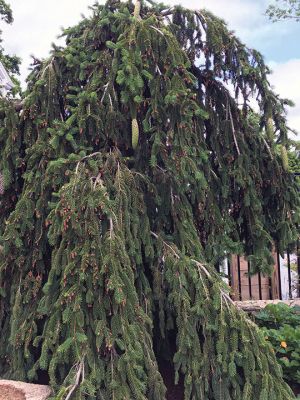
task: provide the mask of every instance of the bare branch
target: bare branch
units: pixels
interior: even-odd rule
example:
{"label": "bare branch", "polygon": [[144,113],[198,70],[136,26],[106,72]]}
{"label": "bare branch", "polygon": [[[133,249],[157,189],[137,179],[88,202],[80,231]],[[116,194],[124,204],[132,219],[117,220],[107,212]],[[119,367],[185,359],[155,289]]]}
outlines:
{"label": "bare branch", "polygon": [[233,137],[234,139],[234,141],[238,155],[240,155],[240,151],[237,140],[235,133],[235,129],[232,115],[230,105],[229,107],[229,113],[231,125]]}
{"label": "bare branch", "polygon": [[74,392],[78,387],[80,383],[80,378],[82,383],[84,379],[84,357],[83,357],[78,366],[78,368],[75,379],[75,383],[72,385],[70,390],[65,400],[70,400],[72,395]]}

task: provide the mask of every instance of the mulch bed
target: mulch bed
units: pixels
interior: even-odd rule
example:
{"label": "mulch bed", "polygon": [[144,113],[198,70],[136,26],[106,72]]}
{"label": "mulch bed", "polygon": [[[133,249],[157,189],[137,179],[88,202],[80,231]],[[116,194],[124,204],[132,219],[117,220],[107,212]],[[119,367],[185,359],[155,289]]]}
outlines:
{"label": "mulch bed", "polygon": [[26,400],[26,398],[23,392],[22,391],[17,389],[12,386],[8,385],[0,385],[0,400]]}
{"label": "mulch bed", "polygon": [[293,391],[296,396],[300,394],[300,384],[294,383],[289,383],[289,384],[291,387]]}
{"label": "mulch bed", "polygon": [[163,360],[161,360],[159,364],[161,374],[163,378],[164,382],[165,385],[167,389],[166,400],[184,400],[184,387],[183,378],[181,375],[180,377],[178,385],[174,385],[174,371],[173,367],[171,363]]}

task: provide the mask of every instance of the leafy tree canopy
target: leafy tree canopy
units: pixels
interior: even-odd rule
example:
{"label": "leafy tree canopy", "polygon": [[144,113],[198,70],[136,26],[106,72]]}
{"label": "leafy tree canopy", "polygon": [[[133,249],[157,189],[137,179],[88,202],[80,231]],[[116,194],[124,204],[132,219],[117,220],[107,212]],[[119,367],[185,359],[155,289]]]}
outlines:
{"label": "leafy tree canopy", "polygon": [[5,2],[4,0],[0,0],[0,11],[1,19],[5,21],[7,23],[11,24],[13,21],[12,11],[10,5]]}
{"label": "leafy tree canopy", "polygon": [[[166,395],[162,364],[168,362],[176,383],[183,382],[185,400],[270,400],[288,400],[294,397],[282,378],[282,372],[269,346],[254,324],[235,308],[229,296],[229,290],[214,269],[213,264],[227,253],[247,253],[253,271],[269,272],[272,262],[271,252],[274,244],[282,251],[298,237],[299,207],[298,188],[288,169],[287,150],[290,144],[285,112],[286,102],[273,93],[268,82],[268,69],[261,55],[242,44],[222,21],[207,11],[197,11],[155,4],[112,1],[102,5],[94,5],[92,17],[65,31],[66,47],[53,47],[50,58],[37,63],[29,78],[22,111],[17,112],[14,103],[4,99],[0,101],[0,241],[2,248],[0,260],[0,375],[16,379],[38,381],[41,375],[49,379],[58,399],[113,399],[164,400]],[[261,114],[254,118],[248,101],[254,94]]]}
{"label": "leafy tree canopy", "polygon": [[270,19],[275,22],[280,20],[293,19],[299,22],[300,18],[300,1],[298,0],[276,0],[276,4],[273,4],[269,6],[266,12]]}

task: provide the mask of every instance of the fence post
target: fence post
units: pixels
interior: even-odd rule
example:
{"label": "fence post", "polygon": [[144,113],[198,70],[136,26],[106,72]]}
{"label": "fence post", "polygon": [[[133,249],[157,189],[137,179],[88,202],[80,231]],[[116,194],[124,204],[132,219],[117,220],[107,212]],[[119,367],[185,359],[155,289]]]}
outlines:
{"label": "fence post", "polygon": [[290,256],[289,250],[287,250],[288,269],[288,279],[289,295],[289,299],[292,299],[292,290],[291,273]]}
{"label": "fence post", "polygon": [[249,297],[251,301],[252,299],[252,285],[250,272],[251,270],[251,266],[249,260],[248,263],[248,277],[249,293]]}
{"label": "fence post", "polygon": [[237,258],[238,274],[238,284],[239,296],[239,300],[242,301],[242,293],[241,282],[241,278],[240,261],[240,257],[238,254]]}
{"label": "fence post", "polygon": [[282,300],[282,293],[281,278],[280,261],[280,255],[278,249],[277,250],[277,265],[278,281],[279,297],[280,300]]}

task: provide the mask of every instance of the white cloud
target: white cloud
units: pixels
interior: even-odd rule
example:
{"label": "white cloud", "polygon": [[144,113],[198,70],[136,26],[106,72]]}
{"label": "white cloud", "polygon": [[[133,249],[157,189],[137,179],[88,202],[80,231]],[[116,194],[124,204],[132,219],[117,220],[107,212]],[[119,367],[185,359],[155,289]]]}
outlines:
{"label": "white cloud", "polygon": [[275,92],[280,94],[281,97],[290,99],[295,103],[295,107],[291,108],[288,113],[289,119],[289,124],[292,129],[296,129],[300,133],[300,81],[299,77],[300,65],[300,59],[293,59],[283,63],[269,62],[272,69],[273,73],[270,77],[270,81],[274,88]]}
{"label": "white cloud", "polygon": [[[265,11],[270,1],[271,0],[202,0],[200,3],[200,7],[207,9],[227,22],[230,29],[235,31],[238,37],[250,47],[256,47],[258,42],[263,39],[272,42],[276,36],[281,36],[288,33],[288,27],[284,24],[272,24],[265,15]],[[180,3],[184,6],[195,9],[199,8],[199,1],[197,0],[181,0]],[[169,0],[170,3],[177,4],[179,0]]]}
{"label": "white cloud", "polygon": [[21,71],[23,80],[28,74],[28,68],[31,61],[30,55],[32,54],[39,58],[47,57],[51,48],[51,42],[58,43],[57,36],[61,34],[61,27],[65,28],[74,25],[80,21],[81,12],[87,15],[89,14],[88,6],[94,4],[94,0],[42,0],[28,0],[24,1],[16,0],[9,1],[13,11],[14,21],[10,27],[6,25],[1,27],[3,31],[4,45],[6,51],[12,54],[14,53],[21,57],[23,61]]}

